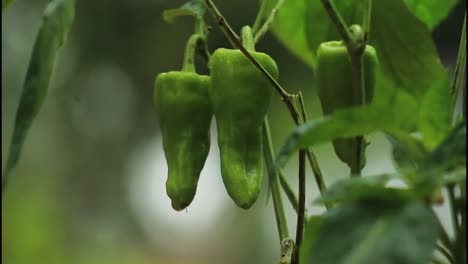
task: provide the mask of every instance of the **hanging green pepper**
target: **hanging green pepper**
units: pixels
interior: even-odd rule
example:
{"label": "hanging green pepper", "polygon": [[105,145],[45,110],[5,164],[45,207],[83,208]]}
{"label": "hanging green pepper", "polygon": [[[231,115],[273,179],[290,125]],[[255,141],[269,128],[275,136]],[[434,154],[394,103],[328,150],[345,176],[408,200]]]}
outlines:
{"label": "hanging green pepper", "polygon": [[[321,44],[318,49],[317,56],[317,62],[315,76],[317,90],[324,116],[330,114],[336,110],[358,106],[363,104],[360,87],[355,88],[352,84],[352,68],[349,55],[346,47],[342,41],[329,41]],[[372,46],[367,45],[362,56],[364,71],[365,104],[371,102],[373,97],[377,65],[377,58],[375,50]],[[354,139],[336,139],[332,141],[335,152],[340,160],[347,164],[352,170],[356,164],[356,157],[358,148],[361,141]],[[364,151],[362,151],[360,168],[355,169],[362,169],[365,163]]]}
{"label": "hanging green pepper", "polygon": [[192,201],[195,195],[200,174],[206,160],[210,146],[210,125],[213,114],[208,94],[208,87],[210,83],[209,76],[197,75],[193,63],[193,57],[198,35],[193,35],[189,40],[187,46],[183,71],[175,71],[159,74],[155,79],[154,102],[159,120],[163,141],[163,147],[168,167],[168,178],[166,184],[166,191],[172,202],[172,207],[176,210],[181,210],[187,207]]}
{"label": "hanging green pepper", "polygon": [[[262,74],[246,57],[240,50],[235,50],[220,48],[215,51],[211,58],[210,64],[211,72],[211,85],[209,91],[217,124],[218,138],[221,160],[221,171],[224,183],[228,193],[235,203],[240,207],[246,209],[250,208],[257,199],[261,189],[263,175],[262,134],[261,126],[269,106],[273,91],[268,81]],[[242,29],[243,45],[249,50],[252,55],[274,78],[278,78],[278,70],[276,64],[272,58],[266,54],[254,51],[251,29],[247,26]]]}

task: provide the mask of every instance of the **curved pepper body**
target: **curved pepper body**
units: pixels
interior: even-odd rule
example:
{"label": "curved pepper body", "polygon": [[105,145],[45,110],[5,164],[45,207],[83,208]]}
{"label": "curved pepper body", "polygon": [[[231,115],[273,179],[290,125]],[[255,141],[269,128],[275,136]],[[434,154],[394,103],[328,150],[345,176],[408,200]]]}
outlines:
{"label": "curved pepper body", "polygon": [[154,102],[159,120],[163,142],[163,147],[168,167],[168,176],[166,184],[166,191],[172,202],[172,207],[178,211],[187,207],[192,201],[195,195],[200,173],[206,160],[210,146],[210,125],[213,113],[208,95],[209,77],[190,72],[173,72],[159,74],[155,81]]}
{"label": "curved pepper body", "polygon": [[[255,203],[261,190],[263,174],[263,155],[261,126],[270,103],[273,90],[269,82],[262,74],[244,55],[240,50],[234,50],[220,48],[214,52],[210,60],[211,76],[211,83],[209,91],[214,113],[217,123],[218,138],[221,160],[221,171],[224,183],[228,193],[234,202],[241,208],[248,209]],[[273,59],[266,54],[258,52],[251,52],[255,59],[276,79],[278,75],[278,69]]]}
{"label": "curved pepper body", "polygon": [[[317,54],[317,61],[315,78],[318,91],[318,95],[321,102],[322,110],[324,115],[330,114],[336,110],[348,108],[362,105],[361,92],[359,89],[354,89],[352,83],[352,68],[346,47],[341,41],[333,41],[322,43],[319,47]],[[373,97],[377,66],[377,58],[375,50],[372,46],[367,45],[363,55],[364,76],[365,86],[365,99],[366,103],[370,103]],[[357,152],[358,142],[353,139],[337,139],[332,141],[335,152],[340,159],[350,167],[354,166]],[[362,156],[362,167],[365,163],[365,159]]]}

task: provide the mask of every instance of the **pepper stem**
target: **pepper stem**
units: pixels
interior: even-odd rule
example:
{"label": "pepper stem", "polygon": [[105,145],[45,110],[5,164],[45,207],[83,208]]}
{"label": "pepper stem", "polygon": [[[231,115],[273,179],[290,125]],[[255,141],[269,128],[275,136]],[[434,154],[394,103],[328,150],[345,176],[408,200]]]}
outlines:
{"label": "pepper stem", "polygon": [[255,43],[252,30],[250,26],[243,26],[241,30],[241,40],[242,44],[246,50],[251,51],[255,51]]}
{"label": "pepper stem", "polygon": [[201,35],[197,34],[193,34],[189,39],[187,42],[185,50],[184,59],[182,69],[182,71],[187,72],[196,72],[195,63],[195,53],[197,46],[198,41],[201,39]]}

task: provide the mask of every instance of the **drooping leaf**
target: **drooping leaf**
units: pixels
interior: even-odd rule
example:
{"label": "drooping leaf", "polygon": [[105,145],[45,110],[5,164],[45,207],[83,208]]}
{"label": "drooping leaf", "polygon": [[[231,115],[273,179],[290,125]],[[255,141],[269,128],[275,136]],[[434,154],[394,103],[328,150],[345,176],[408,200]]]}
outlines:
{"label": "drooping leaf", "polygon": [[6,184],[6,183],[13,169],[16,165],[19,159],[25,138],[32,123],[37,114],[40,110],[46,97],[58,49],[62,46],[65,41],[74,18],[75,0],[50,0],[45,9],[40,30],[35,42],[20,100],[15,119],[13,134],[5,170],[2,179],[2,195]]}
{"label": "drooping leaf", "polygon": [[401,0],[381,0],[377,1],[373,1],[371,37],[371,42],[376,48],[381,67],[388,78],[393,82],[395,87],[405,90],[419,100],[432,86],[434,82],[440,78],[439,76],[445,72],[430,33],[426,26],[410,13]]}
{"label": "drooping leaf", "polygon": [[419,130],[422,134],[425,145],[430,149],[436,147],[450,131],[452,119],[451,102],[452,100],[450,90],[450,82],[448,72],[440,76],[441,78],[435,81],[431,88],[422,99],[420,110],[420,115]]}
{"label": "drooping leaf", "polygon": [[414,130],[414,126],[417,122],[417,117],[407,114],[408,108],[401,106],[398,100],[394,104],[386,105],[375,104],[343,110],[339,110],[330,115],[323,118],[311,121],[297,128],[288,138],[286,142],[282,147],[275,162],[275,167],[278,169],[284,166],[289,157],[296,151],[302,148],[306,148],[338,138],[349,138],[367,134],[376,131],[382,131],[397,135],[404,135],[406,132]]}
{"label": "drooping leaf", "polygon": [[386,187],[387,182],[392,179],[398,179],[398,175],[383,174],[385,175],[381,175],[362,177],[354,177],[338,181],[328,188],[325,191],[315,202],[322,204],[347,203],[357,200],[361,200],[366,199],[376,201],[395,201],[399,200],[403,201],[411,197],[411,191],[406,189],[401,189]]}
{"label": "drooping leaf", "polygon": [[433,29],[442,21],[447,17],[452,9],[458,4],[459,0],[446,0],[442,1],[438,0],[427,0],[423,1],[419,0],[404,0],[405,3],[409,10],[425,24],[429,29]]}
{"label": "drooping leaf", "polygon": [[177,17],[182,16],[188,16],[203,17],[206,11],[205,5],[203,4],[202,0],[192,0],[177,8],[164,10],[162,14],[163,18],[163,20],[169,23],[170,23],[174,22]]}
{"label": "drooping leaf", "polygon": [[368,200],[343,205],[333,209],[318,220],[314,220],[306,225],[303,248],[301,250],[301,263],[307,264],[322,263],[347,264],[396,264],[425,264],[429,263],[438,238],[437,221],[429,208],[423,202],[415,201],[407,203],[388,203],[384,204]]}

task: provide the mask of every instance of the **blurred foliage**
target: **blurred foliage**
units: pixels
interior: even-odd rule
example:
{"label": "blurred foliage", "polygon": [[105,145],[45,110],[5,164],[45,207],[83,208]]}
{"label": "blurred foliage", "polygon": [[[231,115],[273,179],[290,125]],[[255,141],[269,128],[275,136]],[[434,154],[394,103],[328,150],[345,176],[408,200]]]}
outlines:
{"label": "blurred foliage", "polygon": [[[265,205],[266,193],[262,193],[258,203],[249,211],[238,210],[226,197],[217,195],[213,188],[224,188],[221,184],[207,187],[204,201],[202,193],[198,193],[192,209],[164,219],[163,208],[170,208],[170,204],[164,197],[163,186],[152,186],[157,179],[162,184],[166,176],[163,170],[142,170],[135,160],[150,164],[161,164],[161,149],[151,149],[159,138],[159,129],[152,104],[153,82],[157,73],[181,68],[185,42],[193,29],[193,17],[179,17],[175,23],[167,24],[162,19],[163,10],[181,6],[185,1],[141,0],[79,0],[76,7],[75,20],[66,44],[59,53],[47,99],[31,129],[11,185],[2,202],[2,261],[9,264],[49,263],[96,264],[217,263],[222,259],[229,263],[275,263],[279,254],[272,204]],[[13,122],[34,42],[38,32],[43,11],[47,1],[15,0],[2,14],[2,168],[5,163],[13,128]],[[280,83],[290,92],[303,90],[310,119],[322,115],[312,84],[313,77],[307,65],[295,57],[269,33],[258,45],[257,50],[269,53],[277,62],[280,72]],[[433,32],[444,65],[450,66],[454,64],[465,3],[460,3],[453,11]],[[215,1],[235,30],[239,31],[242,25],[254,23],[257,7],[252,1]],[[277,150],[295,126],[278,97],[274,97],[269,112],[273,141]],[[390,156],[389,147],[384,138],[378,135],[372,135],[367,170],[393,170],[392,164],[385,163]],[[315,150],[328,182],[335,181],[348,172],[338,161],[330,145],[324,145]],[[207,21],[212,27],[209,40],[210,50],[230,46],[213,19]],[[217,197],[221,199],[221,208],[215,214],[201,204]],[[317,190],[312,180],[308,182],[308,201],[316,197]],[[295,161],[285,171],[295,186]],[[295,214],[287,204],[289,226],[294,224]],[[184,240],[191,241],[190,247],[180,246]],[[173,219],[186,219],[186,227]],[[197,221],[191,220],[197,212],[200,216]],[[315,207],[310,207],[309,212],[320,211]],[[148,186],[145,190],[131,186]],[[144,200],[135,197],[152,197]],[[203,230],[193,233],[186,230]],[[152,151],[144,152],[146,146]],[[188,233],[181,235],[175,231]]]}

